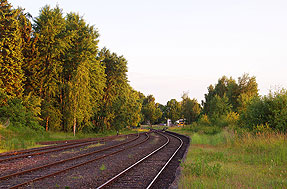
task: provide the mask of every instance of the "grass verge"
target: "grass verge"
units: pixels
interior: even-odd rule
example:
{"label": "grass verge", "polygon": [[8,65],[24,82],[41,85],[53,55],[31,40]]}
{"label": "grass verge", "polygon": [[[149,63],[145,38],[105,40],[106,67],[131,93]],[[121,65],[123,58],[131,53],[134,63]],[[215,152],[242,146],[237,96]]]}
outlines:
{"label": "grass verge", "polygon": [[[37,131],[27,128],[9,128],[11,129],[0,127],[0,153],[10,151],[32,148],[41,146],[37,144],[38,142],[47,141],[72,140],[75,139],[92,138],[103,137],[108,136],[117,135],[117,131],[110,131],[103,133],[77,133],[76,136],[73,136],[73,133],[59,132],[55,132],[47,131],[49,132],[41,131]],[[144,132],[147,130],[139,129],[123,129],[125,130],[121,130],[119,134],[128,134],[140,132]]]}
{"label": "grass verge", "polygon": [[179,188],[287,188],[287,134],[270,133],[253,135],[248,133],[239,134],[226,130],[216,134],[210,135],[199,133],[195,133],[185,128],[171,128],[172,131],[191,136],[191,144],[185,162],[180,165],[183,167],[181,178],[179,184]]}

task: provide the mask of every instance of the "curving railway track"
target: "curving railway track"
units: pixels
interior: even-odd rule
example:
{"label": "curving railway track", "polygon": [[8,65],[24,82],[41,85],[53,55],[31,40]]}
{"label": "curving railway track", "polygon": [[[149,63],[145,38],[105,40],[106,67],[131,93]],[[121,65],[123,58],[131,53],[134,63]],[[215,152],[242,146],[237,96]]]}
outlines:
{"label": "curving railway track", "polygon": [[146,189],[153,188],[165,188],[159,185],[156,185],[157,180],[175,156],[179,150],[180,150],[184,143],[182,139],[174,134],[157,132],[157,133],[161,135],[165,138],[165,142],[154,150],[146,155],[142,158],[102,184],[96,188],[98,189],[103,188],[148,188]]}
{"label": "curving railway track", "polygon": [[[37,155],[39,158],[50,153],[55,154],[60,151],[64,151],[68,149],[76,149],[102,141],[110,141],[108,144],[84,151],[80,150],[72,155],[45,162],[41,161],[37,164],[19,169],[13,173],[6,171],[0,175],[0,188],[50,188],[61,187],[82,188],[167,188],[174,179],[174,171],[168,172],[172,163],[177,165],[172,167],[176,169],[188,143],[185,137],[184,141],[182,136],[177,136],[170,133],[158,131],[152,131],[152,132],[133,135],[123,140],[110,142],[117,138],[93,139],[82,141],[72,142],[68,144],[62,144],[55,146],[44,147],[46,149],[34,149],[29,152],[23,151],[0,155],[0,169],[3,163],[13,163],[19,161],[25,162],[29,157]],[[7,161],[9,155],[14,157]],[[168,182],[165,180],[172,175]]]}

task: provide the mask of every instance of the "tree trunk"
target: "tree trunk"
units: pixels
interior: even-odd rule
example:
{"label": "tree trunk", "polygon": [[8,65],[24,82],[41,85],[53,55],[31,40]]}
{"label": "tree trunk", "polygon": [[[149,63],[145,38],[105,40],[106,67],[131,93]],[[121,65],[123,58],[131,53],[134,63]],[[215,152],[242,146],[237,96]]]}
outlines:
{"label": "tree trunk", "polygon": [[75,137],[76,127],[76,117],[74,117],[73,131]]}
{"label": "tree trunk", "polygon": [[46,131],[48,131],[48,127],[49,119],[49,115],[46,119]]}

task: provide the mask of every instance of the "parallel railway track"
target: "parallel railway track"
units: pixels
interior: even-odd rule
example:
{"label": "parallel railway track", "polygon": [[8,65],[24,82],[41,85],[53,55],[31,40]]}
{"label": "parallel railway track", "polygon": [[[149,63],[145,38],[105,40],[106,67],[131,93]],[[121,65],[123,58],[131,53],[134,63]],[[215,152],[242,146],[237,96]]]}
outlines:
{"label": "parallel railway track", "polygon": [[[170,133],[166,133],[158,132],[158,134],[164,136],[166,140],[164,144],[160,145],[159,147],[131,165],[99,186],[98,185],[97,189],[106,188],[147,188],[147,189],[155,187],[156,188],[155,184],[157,180],[164,170],[174,157],[183,145],[183,140],[179,137]],[[144,174],[148,171],[148,176]],[[165,154],[167,157],[162,156]],[[177,141],[173,140],[176,139]]]}
{"label": "parallel railway track", "polygon": [[46,154],[59,151],[66,150],[74,148],[88,145],[96,143],[103,142],[116,138],[118,136],[113,136],[109,137],[105,137],[96,139],[76,140],[76,142],[68,142],[64,144],[49,146],[31,149],[12,152],[0,154],[0,163],[6,161],[14,160],[17,159],[24,158],[32,156]]}
{"label": "parallel railway track", "polygon": [[[138,143],[131,145],[127,145],[139,139],[140,135],[137,136],[137,137],[127,141],[95,151],[70,158],[65,159],[51,163],[40,166],[10,174],[0,177],[0,184],[1,188],[18,188],[43,179],[56,175],[81,166],[92,162],[106,157],[120,152],[136,146],[148,140],[149,136],[146,132],[146,137]],[[106,154],[95,157],[90,157],[101,152]],[[45,175],[41,173],[44,168],[49,171],[45,171]],[[62,168],[52,168],[56,166],[60,166]],[[48,175],[46,172],[50,172]],[[116,149],[121,148],[118,150]]]}
{"label": "parallel railway track", "polygon": [[[66,183],[61,186],[67,186],[72,183],[71,187],[78,188],[78,187],[85,188],[167,188],[168,183],[165,180],[163,185],[162,181],[167,179],[166,172],[170,169],[176,169],[182,156],[181,154],[187,146],[185,138],[184,142],[181,137],[171,133],[158,131],[151,132],[131,137],[127,140],[115,143],[110,143],[110,146],[104,146],[103,148],[83,153],[74,157],[70,157],[53,162],[42,162],[41,166],[37,165],[33,167],[21,169],[15,173],[0,175],[0,188],[55,188],[51,184],[55,179],[61,183]],[[83,180],[83,183],[75,183],[76,180],[70,181],[66,179],[76,174],[83,174],[92,179],[91,183],[86,184],[87,181]],[[59,148],[77,148],[78,145],[88,145],[99,141],[100,139],[92,141],[86,141],[82,144],[77,141],[69,145],[65,144],[61,144]],[[91,167],[98,166],[103,163],[111,167],[108,171],[104,172],[97,171],[96,177],[90,177],[91,172],[96,171]],[[42,151],[25,152],[21,153],[17,156],[26,156],[30,153],[42,153]],[[4,164],[7,161],[12,163],[17,159],[5,160],[5,156],[2,156]],[[50,147],[43,151],[57,150]]]}

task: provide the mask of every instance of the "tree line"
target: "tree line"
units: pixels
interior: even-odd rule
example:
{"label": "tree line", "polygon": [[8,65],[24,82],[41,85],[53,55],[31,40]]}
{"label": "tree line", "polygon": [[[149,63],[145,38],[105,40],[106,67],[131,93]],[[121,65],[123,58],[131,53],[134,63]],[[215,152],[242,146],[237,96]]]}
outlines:
{"label": "tree line", "polygon": [[[136,126],[145,118],[142,114],[142,106],[145,106],[146,97],[141,93],[133,89],[128,82],[127,73],[127,60],[106,48],[98,49],[99,33],[95,27],[88,24],[79,14],[71,12],[64,16],[62,10],[57,5],[54,9],[47,5],[41,9],[38,17],[33,18],[29,13],[25,13],[23,9],[19,8],[15,9],[7,0],[1,0],[0,15],[0,34],[1,38],[0,45],[0,123],[17,127],[26,126],[36,129],[46,128],[44,130],[65,131],[102,131],[114,129],[118,130],[126,126]],[[152,106],[156,105],[153,98]]]}
{"label": "tree line", "polygon": [[218,82],[215,86],[211,85],[208,88],[208,92],[205,96],[205,99],[202,103],[203,108],[202,113],[201,121],[222,127],[231,126],[234,128],[239,128],[245,130],[257,132],[274,131],[287,133],[287,91],[283,89],[276,91],[270,91],[268,95],[262,96],[258,95],[258,85],[254,76],[250,76],[247,74],[243,74],[236,82],[232,77],[228,78],[224,76],[218,80]]}
{"label": "tree line", "polygon": [[95,27],[87,24],[83,17],[73,12],[63,15],[63,11],[57,5],[54,9],[47,5],[41,9],[38,17],[33,18],[29,13],[25,13],[24,9],[12,7],[7,0],[1,0],[0,17],[0,123],[7,126],[18,127],[28,127],[38,130],[43,129],[47,130],[71,132],[81,131],[96,132],[110,130],[119,130],[127,126],[137,126],[141,124],[164,124],[169,118],[173,123],[180,119],[184,119],[186,124],[199,123],[203,125],[224,127],[230,125],[250,130],[276,130],[286,132],[287,118],[287,95],[286,90],[281,90],[263,97],[258,94],[258,85],[255,77],[244,74],[236,80],[225,76],[221,77],[215,85],[210,85],[201,104],[195,99],[191,99],[186,92],[179,103],[175,98],[168,101],[166,105],[156,103],[153,95],[146,96],[140,92],[135,90],[130,86],[127,76],[128,69],[127,60],[106,48],[98,49],[99,33]]}
{"label": "tree line", "polygon": [[274,92],[270,91],[268,95],[260,96],[258,92],[258,85],[254,76],[249,76],[249,74],[244,74],[236,80],[231,77],[229,78],[225,76],[219,78],[217,83],[208,87],[208,92],[204,96],[204,100],[199,104],[196,99],[190,99],[186,93],[183,94],[181,102],[177,102],[175,99],[171,99],[166,106],[163,106],[163,117],[170,118],[173,123],[179,119],[184,119],[187,125],[195,123],[201,126],[206,126],[211,128],[211,133],[226,127],[243,130],[257,132],[266,132],[274,131],[287,133],[287,91],[283,89]]}

